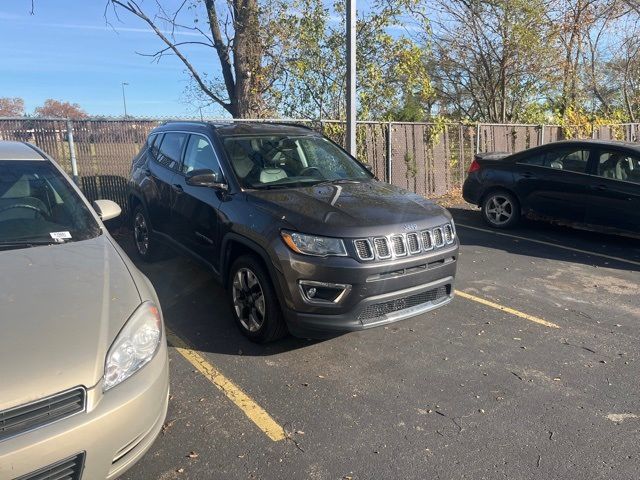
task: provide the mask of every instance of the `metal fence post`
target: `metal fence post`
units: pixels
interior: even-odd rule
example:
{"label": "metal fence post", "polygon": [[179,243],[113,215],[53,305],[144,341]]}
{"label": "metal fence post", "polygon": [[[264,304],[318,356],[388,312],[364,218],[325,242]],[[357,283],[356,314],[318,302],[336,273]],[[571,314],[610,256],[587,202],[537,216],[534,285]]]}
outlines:
{"label": "metal fence post", "polygon": [[70,157],[72,172],[72,176],[75,183],[79,186],[79,181],[77,165],[77,160],[76,156],[74,140],[73,135],[73,128],[72,121],[68,119],[66,123],[67,125],[67,129],[68,141],[70,153]]}
{"label": "metal fence post", "polygon": [[480,153],[480,123],[477,123],[476,130],[476,150],[475,154]]}
{"label": "metal fence post", "polygon": [[392,123],[390,120],[387,124],[387,141],[386,158],[387,182],[391,184],[392,182]]}
{"label": "metal fence post", "polygon": [[541,127],[540,141],[540,145],[544,145],[545,143],[545,128],[546,128],[544,124],[542,124]]}

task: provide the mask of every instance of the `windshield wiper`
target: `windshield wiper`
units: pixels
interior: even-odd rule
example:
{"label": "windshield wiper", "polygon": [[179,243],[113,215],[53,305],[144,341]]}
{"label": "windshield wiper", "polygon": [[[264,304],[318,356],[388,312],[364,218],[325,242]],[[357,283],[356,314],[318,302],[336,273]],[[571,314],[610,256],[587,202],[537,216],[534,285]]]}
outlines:
{"label": "windshield wiper", "polygon": [[349,179],[330,179],[321,181],[318,182],[313,184],[313,186],[332,184],[356,184],[363,183],[359,180]]}
{"label": "windshield wiper", "polygon": [[47,240],[39,240],[17,241],[8,241],[0,242],[0,250],[5,250],[26,248],[30,248],[38,246],[49,245],[56,245],[61,244],[66,242],[56,241],[52,239]]}

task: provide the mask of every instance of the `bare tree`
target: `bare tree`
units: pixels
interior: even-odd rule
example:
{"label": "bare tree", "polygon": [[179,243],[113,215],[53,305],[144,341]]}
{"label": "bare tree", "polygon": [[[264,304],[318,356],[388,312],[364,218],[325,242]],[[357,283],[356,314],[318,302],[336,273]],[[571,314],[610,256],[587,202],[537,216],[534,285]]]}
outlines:
{"label": "bare tree", "polygon": [[[116,16],[121,9],[134,15],[147,24],[164,45],[161,49],[149,55],[157,61],[167,54],[175,55],[182,63],[200,90],[210,101],[222,107],[235,118],[260,117],[265,109],[263,95],[269,87],[269,79],[265,78],[262,63],[265,54],[262,41],[258,0],[230,0],[223,2],[224,10],[220,13],[215,0],[183,0],[176,9],[170,12],[165,8],[160,0],[156,0],[154,14],[142,7],[142,2],[135,0],[108,0],[107,6],[112,6]],[[198,70],[188,57],[185,49],[195,45],[212,49],[216,56],[221,76],[221,82],[212,81],[206,74]],[[185,41],[177,41],[177,35],[186,31],[197,39]],[[198,19],[197,9],[204,10],[206,27],[201,28]],[[190,17],[191,21],[182,22],[185,17]]]}
{"label": "bare tree", "polygon": [[542,89],[544,76],[550,65],[544,52],[546,25],[544,18],[544,2],[540,0],[495,0],[491,1],[465,0],[437,0],[438,11],[432,16],[434,68],[432,73],[442,112],[456,117],[497,122],[518,121],[526,104],[537,101]]}

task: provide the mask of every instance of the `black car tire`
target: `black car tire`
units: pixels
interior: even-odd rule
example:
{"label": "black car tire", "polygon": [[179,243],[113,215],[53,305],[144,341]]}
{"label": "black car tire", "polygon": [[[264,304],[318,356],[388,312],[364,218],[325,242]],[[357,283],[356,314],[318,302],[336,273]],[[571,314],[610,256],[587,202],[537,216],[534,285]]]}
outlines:
{"label": "black car tire", "polygon": [[521,213],[521,209],[519,201],[514,195],[507,191],[503,190],[495,190],[484,196],[481,206],[483,218],[487,224],[493,228],[502,229],[506,229],[514,227],[520,221]]}
{"label": "black car tire", "polygon": [[236,323],[242,333],[251,340],[258,343],[266,343],[279,339],[287,334],[287,329],[273,284],[270,277],[259,258],[253,255],[244,255],[235,260],[229,272],[228,292],[231,310]]}
{"label": "black car tire", "polygon": [[159,255],[159,247],[152,237],[152,232],[149,220],[145,210],[142,205],[137,205],[133,213],[132,225],[133,231],[134,242],[138,256],[146,262],[152,262],[158,259]]}

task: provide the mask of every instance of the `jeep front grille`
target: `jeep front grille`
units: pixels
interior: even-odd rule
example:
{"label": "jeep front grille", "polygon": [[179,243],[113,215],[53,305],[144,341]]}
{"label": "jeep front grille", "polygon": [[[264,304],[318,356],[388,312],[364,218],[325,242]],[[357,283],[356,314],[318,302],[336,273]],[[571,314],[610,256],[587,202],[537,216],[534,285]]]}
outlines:
{"label": "jeep front grille", "polygon": [[452,224],[448,223],[433,229],[403,234],[395,234],[379,237],[357,239],[353,241],[357,258],[362,261],[381,260],[419,255],[437,248],[441,248],[455,243],[455,231]]}
{"label": "jeep front grille", "polygon": [[407,240],[408,248],[410,254],[414,254],[419,253],[421,249],[420,247],[419,238],[417,233],[411,233],[406,236]]}
{"label": "jeep front grille", "polygon": [[433,234],[435,247],[442,247],[445,243],[444,236],[442,228],[437,228],[433,230]]}
{"label": "jeep front grille", "polygon": [[448,224],[443,227],[444,233],[444,237],[447,244],[449,244],[453,243],[454,239],[454,233],[453,228],[451,224]]}
{"label": "jeep front grille", "polygon": [[398,235],[391,237],[391,239],[393,247],[393,253],[397,256],[404,256],[407,254],[405,242],[403,237],[399,235]]}
{"label": "jeep front grille", "polygon": [[370,243],[368,239],[360,239],[355,241],[354,243],[358,257],[362,260],[373,260],[374,256]]}
{"label": "jeep front grille", "polygon": [[391,257],[391,252],[389,248],[389,244],[387,238],[381,237],[383,238],[378,238],[374,239],[374,243],[377,256],[381,259],[386,259]]}

